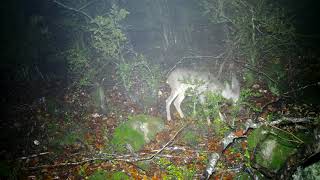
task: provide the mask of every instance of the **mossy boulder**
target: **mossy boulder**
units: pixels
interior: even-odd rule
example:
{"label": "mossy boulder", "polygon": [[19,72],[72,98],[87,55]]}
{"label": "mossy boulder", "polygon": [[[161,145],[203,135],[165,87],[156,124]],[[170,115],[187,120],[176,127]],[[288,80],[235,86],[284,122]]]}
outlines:
{"label": "mossy boulder", "polygon": [[127,121],[122,124],[119,125],[115,130],[113,134],[113,137],[111,141],[111,144],[115,151],[119,152],[123,152],[126,151],[126,146],[130,145],[133,149],[135,151],[137,151],[141,149],[145,144],[150,142],[154,138],[156,134],[164,129],[164,123],[162,119],[161,118],[140,114],[142,115],[129,116]]}
{"label": "mossy boulder", "polygon": [[254,163],[267,169],[271,172],[276,173],[285,163],[288,158],[292,155],[296,153],[299,147],[299,143],[293,137],[290,133],[288,133],[269,127],[263,126],[254,130],[248,137],[248,143],[249,151],[254,154]]}

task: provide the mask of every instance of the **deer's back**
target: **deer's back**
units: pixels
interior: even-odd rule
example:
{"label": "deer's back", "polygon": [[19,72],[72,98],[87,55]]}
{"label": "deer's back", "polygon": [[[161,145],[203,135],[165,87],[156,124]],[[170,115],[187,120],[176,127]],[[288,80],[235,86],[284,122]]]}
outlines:
{"label": "deer's back", "polygon": [[171,89],[174,89],[179,88],[183,86],[190,86],[190,83],[200,82],[201,81],[205,83],[210,81],[210,74],[208,71],[204,71],[200,72],[192,69],[184,68],[176,68],[170,73],[167,79],[167,83],[170,85]]}

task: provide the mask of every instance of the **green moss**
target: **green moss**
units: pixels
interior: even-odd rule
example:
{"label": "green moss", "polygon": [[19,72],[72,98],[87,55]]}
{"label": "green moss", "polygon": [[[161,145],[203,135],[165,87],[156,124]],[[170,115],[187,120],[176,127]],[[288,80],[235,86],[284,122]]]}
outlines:
{"label": "green moss", "polygon": [[90,180],[102,180],[107,179],[108,175],[108,173],[106,171],[99,169],[97,170],[87,178]]}
{"label": "green moss", "polygon": [[162,178],[165,180],[174,180],[179,179],[177,180],[184,179],[193,179],[193,178],[195,174],[195,169],[191,167],[181,166],[177,166],[175,165],[167,159],[165,158],[160,158],[158,162],[159,166],[165,169],[167,174],[165,177]]}
{"label": "green moss", "polygon": [[162,120],[162,119],[155,117],[144,115],[140,115],[132,116],[128,117],[128,121],[120,125],[115,129],[111,143],[115,150],[119,152],[125,152],[126,150],[125,145],[130,144],[134,151],[137,151],[141,149],[145,143],[147,143],[154,138],[156,134],[164,128],[164,124]]}
{"label": "green moss", "polygon": [[112,180],[129,180],[130,178],[128,175],[123,172],[119,172],[121,171],[117,172],[116,172],[112,174],[111,179]]}
{"label": "green moss", "polygon": [[135,151],[139,150],[144,144],[144,136],[131,127],[127,124],[123,124],[116,128],[111,141],[112,146],[114,147],[116,151],[121,152],[125,152],[126,150],[125,146],[127,143],[130,144]]}
{"label": "green moss", "polygon": [[[294,148],[278,144],[275,144],[277,145],[273,148],[271,156],[269,159],[264,158],[263,154],[262,156],[262,152],[257,153],[256,161],[260,163],[259,164],[275,171],[279,170],[285,163],[288,157],[295,153],[297,150]],[[270,144],[266,143],[271,141],[271,140],[269,141],[265,141],[262,145],[261,143],[261,148],[264,149],[271,148],[267,146]],[[270,160],[272,161],[269,161]]]}
{"label": "green moss", "polygon": [[255,149],[255,157],[256,163],[275,172],[279,170],[284,164],[289,156],[293,155],[297,150],[299,144],[293,141],[294,139],[288,134],[284,132],[267,127],[262,127],[253,131],[248,137],[248,147],[251,154]]}

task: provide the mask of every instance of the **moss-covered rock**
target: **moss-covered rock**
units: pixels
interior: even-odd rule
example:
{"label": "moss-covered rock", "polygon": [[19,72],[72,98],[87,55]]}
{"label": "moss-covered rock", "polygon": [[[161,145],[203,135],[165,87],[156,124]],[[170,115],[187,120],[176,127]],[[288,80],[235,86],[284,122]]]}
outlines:
{"label": "moss-covered rock", "polygon": [[120,125],[115,129],[111,143],[115,150],[119,152],[123,152],[127,149],[125,148],[128,144],[134,149],[132,150],[137,151],[142,148],[144,144],[148,143],[154,138],[156,134],[164,129],[164,123],[162,119],[160,118],[150,116],[141,114],[142,115],[137,115],[128,117],[128,121],[127,121]]}
{"label": "moss-covered rock", "polygon": [[267,169],[271,172],[277,172],[285,163],[288,158],[292,155],[297,152],[297,148],[299,147],[299,143],[295,142],[292,136],[288,133],[281,131],[268,127],[263,126],[253,131],[248,137],[248,147],[250,152],[253,153],[254,151],[254,157],[255,161],[253,162]]}

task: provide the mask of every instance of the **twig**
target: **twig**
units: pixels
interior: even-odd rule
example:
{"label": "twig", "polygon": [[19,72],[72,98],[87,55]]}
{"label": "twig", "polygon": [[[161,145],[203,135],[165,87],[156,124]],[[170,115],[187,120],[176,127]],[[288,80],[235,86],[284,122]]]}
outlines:
{"label": "twig", "polygon": [[236,63],[242,64],[243,67],[255,72],[256,73],[260,74],[264,76],[274,83],[277,83],[275,80],[265,73],[261,71],[257,70],[252,67],[249,66],[251,65],[248,65],[242,62],[235,60]]}
{"label": "twig", "polygon": [[280,131],[290,135],[296,139],[297,140],[299,141],[290,140],[290,139],[283,138],[275,133],[269,132],[272,134],[276,136],[281,139],[285,140],[289,142],[293,142],[297,143],[302,144],[305,142],[303,141],[292,133],[289,132],[277,127],[277,126],[272,125],[268,124],[268,126],[269,126]]}
{"label": "twig", "polygon": [[34,158],[36,157],[45,155],[51,153],[49,152],[42,152],[42,153],[30,155],[30,156],[23,157],[17,158],[20,160],[22,160]]}
{"label": "twig", "polygon": [[31,167],[26,168],[23,170],[34,170],[39,169],[50,168],[54,168],[68,166],[73,166],[80,165],[85,163],[94,161],[99,160],[110,160],[112,159],[102,158],[92,158],[90,159],[89,159],[77,162],[70,162],[57,164],[51,165],[43,165]]}
{"label": "twig", "polygon": [[78,9],[80,12],[83,8],[84,9],[92,4],[97,1],[99,0],[93,0],[91,1],[79,8]]}
{"label": "twig", "polygon": [[317,82],[309,84],[306,85],[296,89],[283,93],[283,95],[281,96],[288,97],[288,93],[289,94],[300,91],[312,86],[318,86],[316,85],[320,86],[320,81],[318,82]]}
{"label": "twig", "polygon": [[56,0],[53,0],[53,2],[69,10],[74,11],[83,15],[88,18],[91,22],[93,22],[93,18],[89,15],[86,13],[82,11],[80,10],[82,9],[76,9],[72,7],[70,7]]}
{"label": "twig", "polygon": [[137,161],[151,160],[152,159],[163,151],[166,147],[172,143],[177,136],[188,124],[186,124],[182,126],[170,140],[165,144],[162,148],[152,155],[146,158],[138,159]]}
{"label": "twig", "polygon": [[254,119],[254,122],[258,119],[261,114],[265,111],[266,107],[270,105],[278,102],[282,99],[286,97],[290,97],[288,95],[292,93],[300,91],[312,86],[316,86],[318,85],[319,87],[320,83],[320,82],[316,82],[314,83],[308,84],[302,87],[289,91],[286,92],[281,95],[275,100],[269,102],[262,106],[261,110],[256,115]]}

